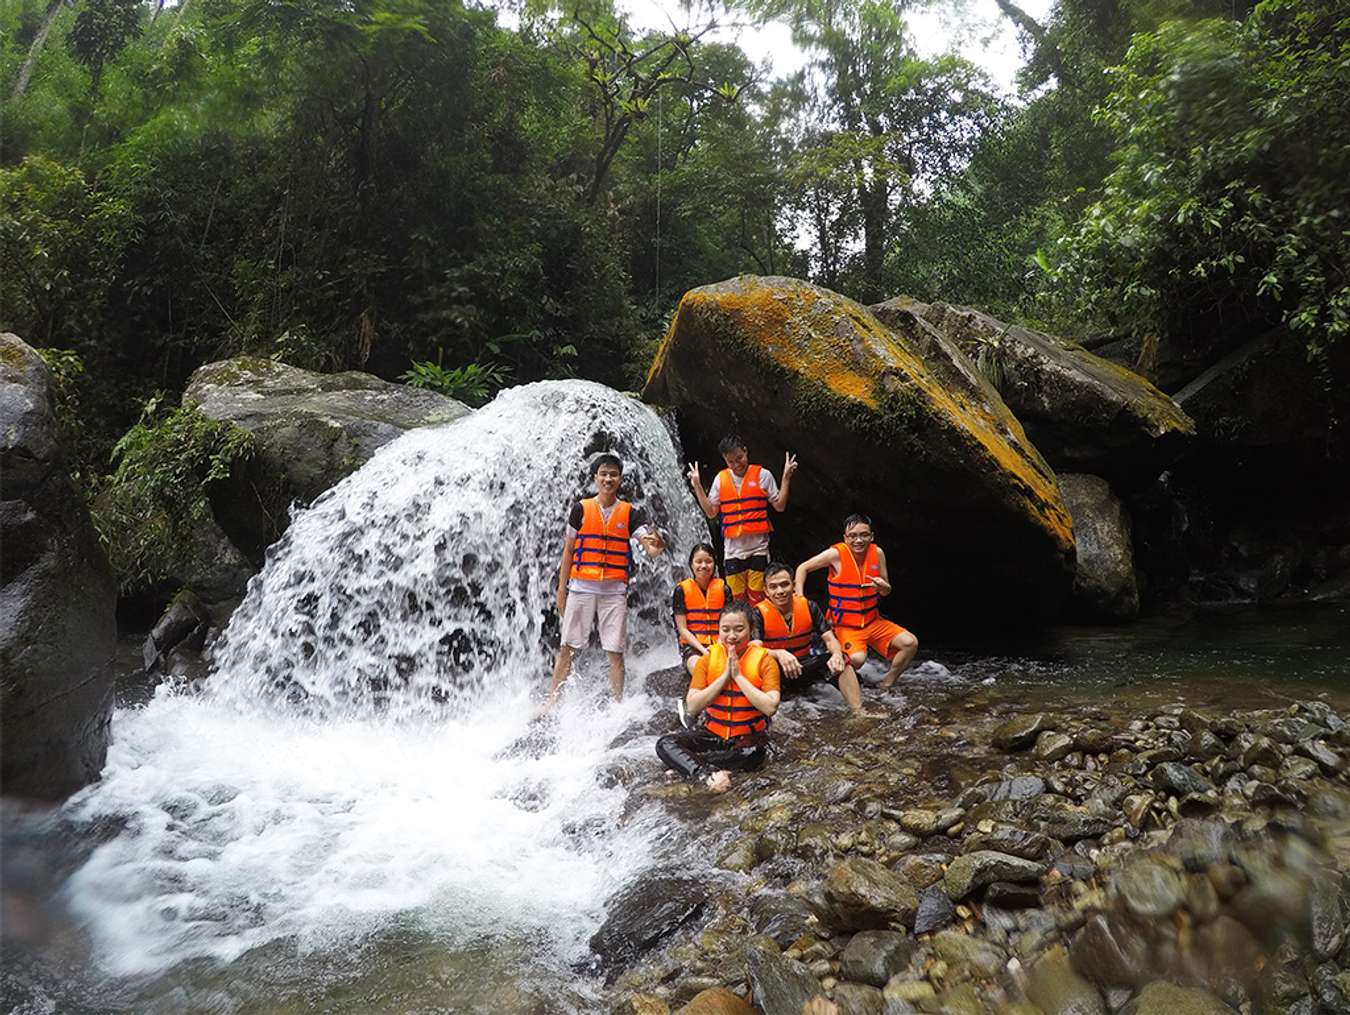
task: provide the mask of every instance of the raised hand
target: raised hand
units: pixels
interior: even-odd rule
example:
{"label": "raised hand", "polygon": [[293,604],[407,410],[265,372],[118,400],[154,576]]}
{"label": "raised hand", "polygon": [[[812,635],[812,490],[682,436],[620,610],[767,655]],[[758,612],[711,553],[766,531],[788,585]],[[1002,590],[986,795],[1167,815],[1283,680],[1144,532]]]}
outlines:
{"label": "raised hand", "polygon": [[783,477],[785,480],[795,472],[798,466],[797,460],[795,455],[789,452],[785,454],[785,463],[783,469]]}
{"label": "raised hand", "polygon": [[695,461],[688,464],[687,476],[692,486],[698,487],[702,487],[699,468],[699,464]]}

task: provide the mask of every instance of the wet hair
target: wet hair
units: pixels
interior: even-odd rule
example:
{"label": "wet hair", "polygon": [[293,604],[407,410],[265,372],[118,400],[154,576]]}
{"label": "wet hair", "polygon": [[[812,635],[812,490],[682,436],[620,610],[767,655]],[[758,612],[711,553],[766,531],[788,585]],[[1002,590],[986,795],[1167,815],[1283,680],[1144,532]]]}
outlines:
{"label": "wet hair", "polygon": [[861,523],[866,525],[870,528],[874,528],[870,517],[861,513],[853,513],[845,519],[843,528],[845,532],[853,525]]}
{"label": "wet hair", "polygon": [[623,468],[621,459],[617,456],[611,453],[602,453],[593,460],[591,470],[591,475],[595,476],[602,466],[611,466],[615,468],[622,474]]}
{"label": "wet hair", "polygon": [[720,618],[724,618],[731,614],[740,614],[743,618],[748,626],[753,627],[752,611],[756,610],[747,601],[735,600],[724,606],[720,614]]}
{"label": "wet hair", "polygon": [[771,577],[781,572],[786,572],[793,575],[792,569],[787,564],[780,561],[772,561],[766,567],[764,571],[765,582]]}
{"label": "wet hair", "polygon": [[714,547],[710,544],[706,542],[699,542],[694,545],[690,552],[688,559],[688,567],[692,574],[693,561],[696,554],[700,552],[705,552],[714,559],[714,576],[717,572],[716,563],[716,553]]}
{"label": "wet hair", "polygon": [[731,433],[723,437],[718,444],[718,451],[723,456],[739,449],[745,449],[748,447],[744,439],[739,434]]}

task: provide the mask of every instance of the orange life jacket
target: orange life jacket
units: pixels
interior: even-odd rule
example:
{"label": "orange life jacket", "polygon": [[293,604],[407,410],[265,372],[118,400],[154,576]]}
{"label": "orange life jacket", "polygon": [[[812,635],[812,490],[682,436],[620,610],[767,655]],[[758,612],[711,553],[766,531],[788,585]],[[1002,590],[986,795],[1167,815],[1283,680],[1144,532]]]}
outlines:
{"label": "orange life jacket", "polygon": [[804,597],[794,595],[792,603],[792,622],[790,631],[786,621],[778,608],[766,600],[756,604],[763,620],[764,636],[763,641],[766,647],[772,649],[786,649],[799,659],[809,656],[814,636],[809,601]]}
{"label": "orange life jacket", "polygon": [[827,576],[828,602],[827,618],[833,627],[862,628],[878,617],[878,591],[868,578],[880,575],[877,546],[873,543],[868,547],[860,570],[851,551],[845,543],[841,542],[834,545],[840,556],[840,569],[837,575],[832,572]]}
{"label": "orange life jacket", "polygon": [[729,538],[772,531],[772,525],[769,519],[769,501],[762,488],[760,481],[762,467],[750,464],[737,492],[730,469],[724,469],[718,474],[719,507],[723,536]]}
{"label": "orange life jacket", "polygon": [[[721,693],[704,710],[706,729],[725,740],[767,730],[770,718],[756,708],[733,680],[729,680]],[[762,688],[762,679],[759,674],[759,668],[768,653],[763,647],[753,646],[742,652],[739,658],[739,672],[756,688]],[[720,642],[713,644],[706,658],[710,681],[721,675],[727,664],[726,648]]]}
{"label": "orange life jacket", "polygon": [[607,522],[603,518],[596,497],[582,500],[583,518],[575,543],[571,577],[588,580],[628,580],[631,555],[629,521],[631,505],[621,500],[616,503]]}
{"label": "orange life jacket", "polygon": [[712,577],[706,595],[693,578],[685,579],[679,583],[684,595],[686,624],[690,632],[695,635],[700,644],[710,645],[716,640],[719,630],[719,618],[723,607],[729,599],[725,583],[722,578]]}

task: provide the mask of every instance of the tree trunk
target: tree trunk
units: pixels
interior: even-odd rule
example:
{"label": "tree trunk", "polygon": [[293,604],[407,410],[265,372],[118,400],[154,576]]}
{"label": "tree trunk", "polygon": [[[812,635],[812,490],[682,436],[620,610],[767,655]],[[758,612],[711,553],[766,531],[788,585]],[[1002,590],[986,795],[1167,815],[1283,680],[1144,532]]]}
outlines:
{"label": "tree trunk", "polygon": [[1038,53],[1045,57],[1060,84],[1073,88],[1077,84],[1072,73],[1063,60],[1061,51],[1049,38],[1045,29],[1012,0],[995,0],[998,7],[1017,27],[1031,37]]}
{"label": "tree trunk", "polygon": [[53,24],[65,0],[51,0],[39,29],[34,38],[9,100],[12,102],[22,97],[26,91],[38,58],[44,46]]}

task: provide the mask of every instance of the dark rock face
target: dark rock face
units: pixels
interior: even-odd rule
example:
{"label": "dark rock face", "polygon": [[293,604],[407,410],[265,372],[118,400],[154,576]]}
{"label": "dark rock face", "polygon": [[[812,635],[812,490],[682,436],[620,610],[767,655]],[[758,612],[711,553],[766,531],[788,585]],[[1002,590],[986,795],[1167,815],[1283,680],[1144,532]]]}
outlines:
{"label": "dark rock face", "polygon": [[1,784],[4,794],[58,800],[98,778],[106,756],[113,691],[111,664],[115,640],[116,587],[84,506],[65,474],[47,368],[37,353],[14,335],[0,335],[0,568],[0,714],[3,718]]}
{"label": "dark rock face", "polygon": [[[716,439],[736,427],[749,442],[752,457],[775,470],[786,448],[798,454],[804,466],[793,482],[791,529],[785,526],[776,550],[798,560],[839,539],[849,506],[840,503],[839,490],[873,514],[896,589],[888,605],[907,617],[915,609],[968,617],[977,612],[1007,620],[1010,606],[1025,617],[1052,615],[1072,582],[1072,532],[1053,475],[1006,407],[945,384],[925,363],[920,349],[884,326],[867,309],[845,297],[798,280],[745,276],[687,292],[652,367],[643,393],[646,401],[679,409],[682,436],[689,456],[715,462]],[[906,553],[905,544],[923,545],[924,554]]]}
{"label": "dark rock face", "polygon": [[640,881],[619,893],[609,902],[607,918],[588,943],[600,967],[612,974],[702,912],[707,900],[707,888],[696,881],[673,877],[652,877]]}
{"label": "dark rock face", "polygon": [[1103,478],[1082,474],[1059,474],[1059,481],[1065,501],[1073,518],[1077,558],[1073,595],[1075,605],[1088,617],[1112,620],[1128,620],[1138,615],[1140,603],[1138,586],[1135,573],[1131,520],[1125,507]]}
{"label": "dark rock face", "polygon": [[927,888],[920,894],[918,907],[913,928],[915,934],[926,934],[950,925],[956,918],[955,908],[951,900],[941,885],[934,885]]}
{"label": "dark rock face", "polygon": [[912,945],[907,935],[897,931],[865,931],[855,935],[844,950],[841,959],[841,973],[846,979],[881,987],[906,966],[912,951]]}
{"label": "dark rock face", "polygon": [[769,1015],[800,1013],[807,1002],[824,994],[819,982],[806,966],[767,948],[753,947],[746,950],[746,966],[753,990],[753,999],[758,1009]]}
{"label": "dark rock face", "polygon": [[204,365],[193,374],[182,399],[211,418],[229,421],[255,435],[255,452],[245,470],[225,484],[216,513],[231,541],[255,563],[284,529],[291,501],[309,502],[366,462],[378,449],[410,429],[452,421],[469,412],[466,406],[439,394],[388,382],[364,373],[319,374],[264,359],[243,357]]}
{"label": "dark rock face", "polygon": [[1004,323],[981,311],[940,303],[914,305],[918,315],[975,362],[988,364],[988,372],[998,375],[998,389],[1033,441],[1057,470],[1105,475],[1128,487],[1139,478],[1148,481],[1182,452],[1195,432],[1195,424],[1174,401],[1141,376],[1093,354],[1074,342]]}

